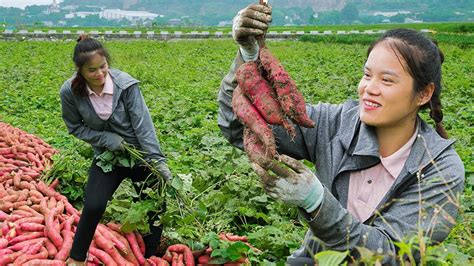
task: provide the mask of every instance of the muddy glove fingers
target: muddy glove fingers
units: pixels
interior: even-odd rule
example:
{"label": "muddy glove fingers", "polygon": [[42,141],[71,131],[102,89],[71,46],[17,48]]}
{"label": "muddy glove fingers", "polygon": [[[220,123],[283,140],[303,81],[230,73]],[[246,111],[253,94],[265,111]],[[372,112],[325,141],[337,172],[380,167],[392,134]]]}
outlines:
{"label": "muddy glove fingers", "polygon": [[260,178],[260,180],[265,190],[267,190],[267,188],[270,188],[275,186],[275,182],[276,178],[271,176],[266,170],[259,165],[255,163],[252,163],[251,165],[254,170]]}
{"label": "muddy glove fingers", "polygon": [[267,171],[259,165],[255,163],[250,164],[254,170],[260,178],[260,181],[266,193],[267,194],[274,199],[279,199],[279,196],[276,189],[275,188],[277,177],[274,177],[270,175]]}
{"label": "muddy glove fingers", "polygon": [[247,7],[239,11],[234,18],[233,23],[233,36],[235,41],[239,43],[242,47],[246,48],[250,48],[254,46],[255,42],[255,36],[262,35],[267,28],[268,30],[268,23],[271,22],[271,8],[261,5],[252,4]]}
{"label": "muddy glove fingers", "polygon": [[[287,203],[303,208],[309,213],[315,210],[322,202],[324,190],[322,185],[311,170],[299,161],[287,156],[279,156],[277,161],[275,160],[265,168],[256,164],[252,164],[252,166],[261,179],[262,184],[267,194],[274,199],[279,199]],[[285,167],[279,164],[283,163],[291,168],[286,170]],[[269,171],[273,172],[275,176],[269,173]]]}
{"label": "muddy glove fingers", "polygon": [[245,62],[257,59],[259,48],[255,36],[263,35],[264,30],[268,29],[268,23],[271,22],[271,8],[261,5],[252,4],[247,7],[239,11],[233,20],[232,35],[234,39],[240,46],[242,57]]}
{"label": "muddy glove fingers", "polygon": [[295,172],[300,174],[302,173],[309,172],[307,171],[311,172],[303,163],[290,157],[286,155],[283,154],[279,156],[279,160],[290,168]]}

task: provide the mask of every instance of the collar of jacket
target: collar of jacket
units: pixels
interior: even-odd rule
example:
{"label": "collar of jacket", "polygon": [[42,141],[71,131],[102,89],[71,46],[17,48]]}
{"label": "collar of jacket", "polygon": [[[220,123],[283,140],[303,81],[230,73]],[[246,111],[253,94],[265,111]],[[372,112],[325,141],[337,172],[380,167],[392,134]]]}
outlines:
{"label": "collar of jacket", "polygon": [[111,68],[110,67],[109,72],[114,83],[119,89],[124,90],[137,83],[139,83],[140,82],[129,75],[129,74],[119,70],[117,69]]}
{"label": "collar of jacket", "polygon": [[[112,112],[114,112],[123,91],[135,84],[139,83],[140,82],[136,79],[132,77],[127,73],[113,68],[109,68],[108,72],[110,75],[114,84],[114,88],[112,108]],[[89,104],[92,109],[93,109],[92,104],[90,101],[89,97],[86,97],[86,100]],[[77,73],[78,72],[75,72],[70,80],[72,80],[76,77]]]}
{"label": "collar of jacket", "polygon": [[[112,79],[115,86],[113,87],[116,87],[121,91],[126,89],[135,84],[139,83],[140,82],[136,79],[132,77],[127,73],[114,68],[109,68],[108,72],[110,75]],[[78,72],[75,72],[70,80],[72,80],[76,77],[77,73]]]}
{"label": "collar of jacket", "polygon": [[113,97],[112,112],[114,112],[117,106],[119,99],[121,96],[122,92],[131,86],[140,82],[129,75],[129,74],[119,70],[118,69],[110,68],[109,73],[114,83],[114,92]]}
{"label": "collar of jacket", "polygon": [[[365,169],[374,165],[380,161],[379,156],[380,156],[378,143],[374,128],[365,124],[360,121],[359,116],[358,105],[352,108],[352,110],[345,114],[350,116],[343,120],[349,121],[346,125],[350,125],[350,127],[342,131],[340,141],[344,148],[349,151],[348,154],[355,160],[353,165],[355,169],[343,169],[346,170]],[[418,127],[418,135],[413,145],[404,167],[408,172],[412,174],[427,166],[442,152],[454,143],[454,140],[444,139],[438,135],[436,131],[419,117],[419,116],[417,117]]]}

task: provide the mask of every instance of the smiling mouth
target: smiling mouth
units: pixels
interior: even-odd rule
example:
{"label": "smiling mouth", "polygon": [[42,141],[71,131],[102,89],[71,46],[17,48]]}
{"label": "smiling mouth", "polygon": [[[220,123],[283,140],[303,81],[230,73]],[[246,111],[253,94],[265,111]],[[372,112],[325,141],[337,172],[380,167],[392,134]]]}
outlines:
{"label": "smiling mouth", "polygon": [[364,104],[370,107],[380,107],[381,105],[377,103],[369,101],[364,101]]}

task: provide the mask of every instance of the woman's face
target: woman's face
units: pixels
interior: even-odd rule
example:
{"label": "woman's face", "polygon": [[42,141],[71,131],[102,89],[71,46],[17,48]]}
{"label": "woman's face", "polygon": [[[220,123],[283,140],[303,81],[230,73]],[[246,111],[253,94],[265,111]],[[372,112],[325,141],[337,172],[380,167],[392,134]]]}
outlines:
{"label": "woman's face", "polygon": [[86,64],[82,67],[81,72],[82,75],[91,89],[97,89],[102,88],[105,82],[105,79],[108,73],[108,64],[106,58],[98,53],[95,53]]}
{"label": "woman's face", "polygon": [[360,108],[360,120],[368,125],[380,128],[384,128],[411,126],[416,118],[418,109],[417,98],[414,92],[414,80],[407,71],[403,68],[404,61],[396,55],[386,42],[381,42],[375,46],[369,55],[364,67],[364,74],[359,84],[358,88]]}

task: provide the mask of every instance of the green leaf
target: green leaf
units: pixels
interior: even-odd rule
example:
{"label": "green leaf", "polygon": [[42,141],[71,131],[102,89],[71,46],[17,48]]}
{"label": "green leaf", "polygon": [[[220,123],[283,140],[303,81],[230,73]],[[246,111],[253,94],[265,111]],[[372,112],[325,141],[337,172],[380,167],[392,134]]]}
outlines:
{"label": "green leaf", "polygon": [[96,165],[100,167],[104,173],[107,173],[112,171],[113,167],[114,166],[110,163],[103,161],[100,160],[96,162]]}
{"label": "green leaf", "polygon": [[315,255],[315,258],[320,266],[337,266],[342,264],[342,263],[346,258],[348,254],[348,252],[342,252],[330,250],[326,251],[324,251],[319,253]]}
{"label": "green leaf", "polygon": [[249,251],[250,248],[244,243],[240,241],[237,241],[229,246],[227,249],[227,253],[228,258],[232,261],[235,261],[239,259],[245,254]]}
{"label": "green leaf", "polygon": [[108,150],[106,150],[98,156],[98,160],[99,159],[103,161],[112,161],[114,158],[115,157],[113,152]]}
{"label": "green leaf", "polygon": [[171,186],[178,191],[181,191],[183,187],[183,183],[181,179],[178,177],[174,176],[171,183]]}
{"label": "green leaf", "polygon": [[126,167],[130,167],[130,163],[128,159],[123,157],[118,157],[118,161],[121,166]]}

